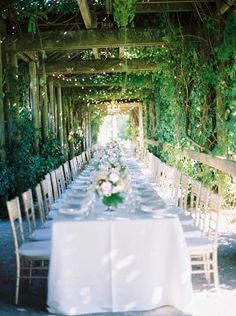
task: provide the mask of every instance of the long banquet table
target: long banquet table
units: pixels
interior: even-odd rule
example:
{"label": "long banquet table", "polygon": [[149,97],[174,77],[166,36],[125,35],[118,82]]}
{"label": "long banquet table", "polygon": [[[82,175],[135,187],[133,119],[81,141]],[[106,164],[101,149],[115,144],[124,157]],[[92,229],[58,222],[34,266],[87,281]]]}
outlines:
{"label": "long banquet table", "polygon": [[[114,212],[106,212],[105,208],[99,200],[95,202],[94,211],[84,215],[67,214],[59,211],[52,225],[52,250],[50,264],[48,286],[48,310],[53,314],[75,315],[102,312],[138,311],[149,310],[165,305],[172,305],[179,309],[183,309],[190,301],[192,293],[190,260],[182,228],[178,217],[172,214],[168,214],[162,199],[157,194],[154,201],[161,201],[148,213],[146,209],[129,212],[129,201]],[[133,167],[133,174],[137,176],[137,166],[135,160],[129,160],[129,166]],[[74,184],[74,189],[79,182],[83,178],[78,178],[78,182]]]}

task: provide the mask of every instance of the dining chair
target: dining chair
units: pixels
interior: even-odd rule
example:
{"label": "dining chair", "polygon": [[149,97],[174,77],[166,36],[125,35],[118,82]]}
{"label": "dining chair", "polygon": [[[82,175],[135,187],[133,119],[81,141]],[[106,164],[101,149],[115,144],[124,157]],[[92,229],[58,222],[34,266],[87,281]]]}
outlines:
{"label": "dining chair", "polygon": [[191,214],[194,219],[195,226],[196,225],[197,225],[199,205],[200,194],[202,185],[200,181],[196,180],[192,180],[191,184],[190,195],[190,199],[189,206],[187,209],[187,211]]}
{"label": "dining chair", "polygon": [[20,283],[20,279],[27,279],[31,281],[33,279],[43,279],[47,278],[48,266],[46,263],[50,260],[51,245],[50,241],[26,242],[25,241],[20,205],[18,196],[12,200],[7,202],[7,208],[10,220],[11,228],[12,230],[15,249],[16,261],[16,285],[15,300],[15,304],[18,304]]}
{"label": "dining chair", "polygon": [[187,213],[188,205],[189,188],[191,180],[189,176],[182,174],[181,175],[179,190],[178,197],[179,201],[178,202],[178,206],[182,209],[185,214]]}
{"label": "dining chair", "polygon": [[41,185],[43,198],[45,209],[45,214],[46,218],[48,214],[50,211],[50,207],[53,202],[53,198],[51,194],[52,194],[50,189],[49,188],[48,181],[45,179],[41,181]]}
{"label": "dining chair", "polygon": [[54,201],[56,201],[59,197],[59,192],[57,179],[56,172],[55,170],[51,171],[50,174],[51,180],[53,192]]}
{"label": "dining chair", "polygon": [[[52,220],[48,220],[47,218],[48,212],[47,214],[48,207],[45,202],[42,193],[42,188],[40,188],[44,185],[41,182],[41,186],[39,183],[35,188],[36,195],[37,201],[37,206],[39,207],[38,211],[39,211],[40,220],[41,224],[41,228],[51,228],[52,226]],[[50,205],[49,208],[50,210]]]}
{"label": "dining chair", "polygon": [[200,191],[198,207],[196,207],[194,222],[195,224],[203,233],[204,234],[207,228],[206,226],[207,224],[207,219],[206,215],[208,210],[209,204],[210,191],[207,187],[203,186],[201,186],[201,190]]}
{"label": "dining chair", "polygon": [[74,181],[75,180],[77,175],[76,172],[75,163],[74,158],[70,160],[69,163],[71,172],[72,180]]}
{"label": "dining chair", "polygon": [[47,187],[48,191],[50,205],[55,201],[54,199],[52,185],[51,178],[49,173],[48,172],[45,176],[45,179],[47,183],[48,189]]}
{"label": "dining chair", "polygon": [[65,180],[62,166],[59,166],[55,171],[56,175],[58,190],[58,195],[61,196],[61,195],[65,190]]}
{"label": "dining chair", "polygon": [[204,274],[209,284],[212,275],[214,280],[215,288],[217,290],[219,286],[218,265],[217,251],[218,235],[218,230],[220,211],[221,207],[222,199],[219,195],[212,193],[210,195],[210,200],[206,215],[207,217],[207,224],[205,232],[205,236],[196,237],[190,238],[186,238],[188,248],[191,259],[192,269],[192,274]]}
{"label": "dining chair", "polygon": [[50,240],[51,238],[51,229],[37,229],[35,214],[34,204],[33,199],[32,190],[30,189],[23,193],[22,194],[22,198],[28,226],[29,238],[29,239],[33,241],[37,241]]}
{"label": "dining chair", "polygon": [[180,184],[181,176],[181,172],[176,168],[174,168],[175,172],[174,173],[174,177],[171,189],[171,196],[173,200],[174,204],[174,206],[178,207],[178,195]]}
{"label": "dining chair", "polygon": [[80,155],[76,157],[77,169],[78,170],[77,174],[83,169],[84,165],[82,158],[82,155]]}
{"label": "dining chair", "polygon": [[37,201],[37,206],[36,211],[38,211],[41,224],[43,224],[45,222],[46,218],[45,211],[45,207],[42,194],[42,190],[40,184],[37,184],[35,188],[36,199]]}
{"label": "dining chair", "polygon": [[66,161],[63,165],[64,174],[65,178],[65,182],[67,188],[71,182],[71,174],[68,161]]}
{"label": "dining chair", "polygon": [[84,167],[87,163],[85,152],[82,152],[81,157],[82,155],[82,159],[83,165]]}

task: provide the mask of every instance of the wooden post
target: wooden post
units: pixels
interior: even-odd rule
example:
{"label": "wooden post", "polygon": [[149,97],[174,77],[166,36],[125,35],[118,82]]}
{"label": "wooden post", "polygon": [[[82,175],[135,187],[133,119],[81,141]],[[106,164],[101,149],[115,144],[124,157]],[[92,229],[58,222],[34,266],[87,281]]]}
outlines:
{"label": "wooden post", "polygon": [[48,78],[49,94],[49,129],[51,133],[55,135],[56,131],[55,113],[55,104],[54,89],[54,85],[53,78],[51,77]]}
{"label": "wooden post", "polygon": [[40,127],[39,112],[39,92],[37,76],[36,67],[36,62],[32,61],[31,60],[29,64],[30,84],[31,103],[32,111],[32,117],[35,129],[37,130],[37,136],[35,140],[36,151],[39,153],[39,131]]}
{"label": "wooden post", "polygon": [[67,130],[68,114],[68,99],[64,97],[63,98],[63,131],[64,147],[64,156],[67,161],[68,158],[68,137]]}
{"label": "wooden post", "polygon": [[64,153],[64,148],[63,131],[63,118],[62,101],[62,94],[61,87],[60,83],[58,83],[57,92],[57,121],[58,137],[60,144],[62,152]]}
{"label": "wooden post", "polygon": [[41,121],[42,127],[42,139],[43,143],[45,143],[48,137],[48,102],[47,83],[47,76],[45,71],[45,67],[42,69],[44,69],[43,73],[41,77],[41,91],[42,109]]}
{"label": "wooden post", "polygon": [[140,103],[139,108],[139,148],[140,150],[143,149],[144,145],[144,138],[143,123],[143,107],[142,103]]}
{"label": "wooden post", "polygon": [[[70,133],[71,129],[72,131],[73,125],[73,110],[71,96],[69,96],[68,99],[68,132]],[[73,142],[69,140],[69,157],[70,159],[74,157],[74,147]]]}
{"label": "wooden post", "polygon": [[2,56],[2,50],[1,39],[1,35],[0,38],[0,161],[5,161],[6,157],[5,142],[5,119],[4,110],[3,93],[3,75]]}
{"label": "wooden post", "polygon": [[92,138],[91,123],[91,114],[89,110],[88,115],[88,121],[89,135],[88,133],[89,140],[89,144],[88,145],[90,149],[92,145]]}

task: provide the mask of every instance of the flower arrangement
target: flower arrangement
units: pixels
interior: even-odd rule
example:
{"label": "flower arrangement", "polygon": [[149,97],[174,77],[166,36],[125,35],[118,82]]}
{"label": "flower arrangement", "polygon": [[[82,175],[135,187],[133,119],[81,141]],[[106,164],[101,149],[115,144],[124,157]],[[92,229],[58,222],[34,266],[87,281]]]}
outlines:
{"label": "flower arrangement", "polygon": [[123,198],[122,193],[128,190],[127,172],[127,168],[122,162],[121,151],[117,142],[112,141],[101,151],[99,157],[97,157],[99,171],[94,176],[94,181],[93,188],[98,195],[102,198],[102,202],[109,207],[117,207],[118,204],[123,202]]}
{"label": "flower arrangement", "polygon": [[126,179],[119,173],[119,169],[112,169],[108,170],[103,170],[94,175],[95,180],[94,189],[97,193],[102,199],[102,202],[106,205],[110,207],[117,207],[118,204],[123,202],[123,197],[121,194],[126,191],[127,191],[128,187],[128,183]]}

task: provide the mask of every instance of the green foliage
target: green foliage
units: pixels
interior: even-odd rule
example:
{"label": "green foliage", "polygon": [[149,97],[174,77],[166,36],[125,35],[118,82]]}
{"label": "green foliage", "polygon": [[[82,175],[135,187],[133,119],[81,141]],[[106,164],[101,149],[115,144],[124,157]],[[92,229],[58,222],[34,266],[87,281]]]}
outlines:
{"label": "green foliage", "polygon": [[80,154],[82,152],[84,136],[83,137],[83,132],[81,128],[77,126],[74,126],[70,132],[69,135],[69,139],[68,139],[71,144],[73,144],[73,147],[76,155]]}
{"label": "green foliage", "polygon": [[114,193],[110,196],[104,196],[102,200],[103,203],[108,206],[117,207],[118,204],[123,202],[123,197],[118,193]]}
{"label": "green foliage", "polygon": [[114,0],[113,3],[113,13],[114,19],[117,24],[118,27],[125,27],[129,25],[133,20],[135,16],[135,8],[137,1],[138,0]]}

